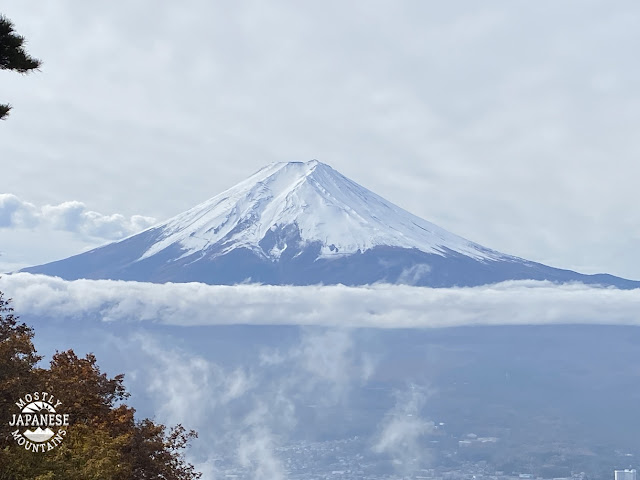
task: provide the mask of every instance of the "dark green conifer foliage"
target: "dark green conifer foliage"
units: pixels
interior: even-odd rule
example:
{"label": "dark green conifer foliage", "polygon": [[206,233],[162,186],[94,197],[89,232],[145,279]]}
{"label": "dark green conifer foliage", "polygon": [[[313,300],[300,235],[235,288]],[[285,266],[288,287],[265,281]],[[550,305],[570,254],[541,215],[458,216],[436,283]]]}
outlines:
{"label": "dark green conifer foliage", "polygon": [[[9,19],[0,14],[0,70],[12,70],[24,74],[36,69],[41,65],[41,61],[32,57],[25,51],[24,46],[25,38],[15,33],[13,24]],[[4,119],[8,114],[12,107],[7,104],[0,104],[0,119]]]}

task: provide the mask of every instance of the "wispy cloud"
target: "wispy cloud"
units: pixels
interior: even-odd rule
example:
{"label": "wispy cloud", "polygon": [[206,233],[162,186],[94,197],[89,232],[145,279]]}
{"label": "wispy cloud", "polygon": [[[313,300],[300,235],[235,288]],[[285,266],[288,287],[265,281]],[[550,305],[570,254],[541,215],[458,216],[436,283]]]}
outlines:
{"label": "wispy cloud", "polygon": [[278,480],[286,478],[284,467],[281,460],[276,453],[276,448],[278,444],[276,437],[271,430],[261,423],[261,419],[267,413],[267,409],[265,405],[261,405],[257,412],[260,416],[240,436],[238,440],[237,451],[237,456],[239,465],[251,471],[255,478],[260,478]]}
{"label": "wispy cloud", "polygon": [[207,417],[215,408],[226,405],[230,402],[244,395],[256,385],[250,375],[243,367],[227,370],[198,355],[188,354],[175,349],[168,349],[152,336],[139,334],[132,338],[133,345],[140,349],[145,358],[153,360],[146,365],[145,376],[148,381],[146,388],[152,398],[162,398],[157,407],[157,413],[167,422],[172,424],[183,423],[189,425],[199,425],[205,423]]}
{"label": "wispy cloud", "polygon": [[[0,280],[0,289],[12,297],[22,315],[98,318],[107,321],[149,321],[173,325],[218,325],[241,324],[266,325],[307,325],[353,327],[404,328],[447,327],[469,325],[569,324],[609,324],[640,325],[640,290],[621,290],[588,286],[581,284],[556,285],[548,282],[516,281],[471,288],[445,288],[437,289],[392,285],[377,285],[360,287],[334,286],[278,286],[256,285],[216,286],[196,283],[162,284],[101,280],[65,281],[59,278],[21,273],[3,276]],[[329,362],[324,373],[332,376],[336,371]],[[300,347],[314,352],[314,344]]]}
{"label": "wispy cloud", "polygon": [[[297,426],[307,434],[313,434],[308,425],[299,423],[299,406],[318,402],[317,396],[323,392],[335,392],[324,400],[338,399],[348,408],[348,393],[353,386],[362,383],[362,373],[354,368],[355,348],[350,332],[342,329],[308,329],[294,343],[261,355],[252,360],[247,358],[239,364],[222,364],[174,345],[148,330],[113,342],[117,349],[132,350],[141,353],[136,358],[135,390],[145,392],[148,397],[148,406],[163,423],[172,424],[180,423],[199,431],[200,438],[190,453],[192,461],[207,473],[207,478],[217,478],[224,473],[224,468],[240,469],[254,478],[282,479],[287,477],[281,450],[293,443]],[[267,353],[278,359],[276,363],[260,361]],[[328,365],[332,366],[327,375],[322,369]],[[321,357],[318,348],[323,350]]]}
{"label": "wispy cloud", "polygon": [[393,463],[400,472],[407,473],[425,466],[430,459],[421,444],[422,437],[434,431],[434,422],[422,418],[422,410],[428,397],[424,387],[411,384],[406,391],[396,392],[396,403],[379,426],[380,430],[375,443],[372,448],[374,452],[387,455],[391,458]]}

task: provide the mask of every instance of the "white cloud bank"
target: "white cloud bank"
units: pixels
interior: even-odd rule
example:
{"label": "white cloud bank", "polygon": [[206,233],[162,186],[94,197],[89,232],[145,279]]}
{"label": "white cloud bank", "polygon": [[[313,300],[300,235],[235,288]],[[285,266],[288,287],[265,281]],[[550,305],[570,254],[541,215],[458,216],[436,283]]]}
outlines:
{"label": "white cloud bank", "polygon": [[195,283],[163,284],[101,280],[66,281],[53,277],[18,273],[0,277],[0,290],[13,299],[16,310],[21,316],[82,317],[100,318],[106,321],[150,321],[173,325],[218,325],[241,324],[268,325],[304,325],[394,328],[448,327],[468,325],[569,324],[603,324],[640,325],[640,290],[622,290],[573,284],[559,286],[548,282],[515,281],[470,288],[427,288],[392,285],[378,285],[358,287],[337,286],[277,286],[255,285],[218,286]]}
{"label": "white cloud bank", "polygon": [[85,238],[108,240],[116,240],[138,232],[156,223],[155,218],[137,215],[126,217],[120,214],[105,215],[88,209],[84,203],[77,201],[67,201],[57,205],[46,205],[39,207],[31,203],[24,201],[14,194],[0,194],[0,229],[8,228],[31,229],[51,228],[57,230],[72,232],[80,235]]}

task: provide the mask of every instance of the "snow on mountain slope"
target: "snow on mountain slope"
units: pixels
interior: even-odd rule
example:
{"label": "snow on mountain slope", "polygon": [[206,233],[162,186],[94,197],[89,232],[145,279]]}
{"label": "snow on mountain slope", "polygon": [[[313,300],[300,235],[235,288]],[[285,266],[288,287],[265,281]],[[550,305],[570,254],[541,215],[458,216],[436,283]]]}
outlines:
{"label": "snow on mountain slope", "polygon": [[173,245],[180,245],[185,257],[219,243],[218,256],[240,247],[245,247],[264,257],[277,259],[289,245],[275,246],[265,252],[260,243],[269,232],[283,226],[297,225],[302,242],[321,242],[320,258],[327,258],[363,252],[377,246],[391,246],[403,248],[415,248],[424,252],[444,255],[449,250],[480,260],[494,260],[505,256],[452,234],[404,210],[345,177],[327,165],[314,160],[307,162],[275,163],[262,169],[241,183],[203,203],[155,227],[162,230],[161,239],[146,250],[140,259],[148,258]]}

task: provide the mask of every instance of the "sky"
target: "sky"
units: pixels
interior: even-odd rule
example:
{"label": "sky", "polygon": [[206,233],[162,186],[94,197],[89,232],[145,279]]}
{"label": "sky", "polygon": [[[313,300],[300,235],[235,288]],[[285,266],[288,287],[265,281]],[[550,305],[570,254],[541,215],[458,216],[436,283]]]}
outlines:
{"label": "sky", "polygon": [[10,0],[1,7],[27,41],[28,52],[44,61],[40,71],[26,76],[0,71],[1,101],[15,106],[9,118],[0,124],[0,271],[61,258],[127,235],[179,213],[227,189],[270,162],[318,159],[396,204],[452,232],[496,250],[554,266],[590,273],[604,272],[640,280],[640,211],[637,207],[640,145],[640,66],[636,60],[640,37],[640,6],[636,1],[440,2],[405,1],[303,2],[131,1],[124,5],[75,1],[42,2]]}

